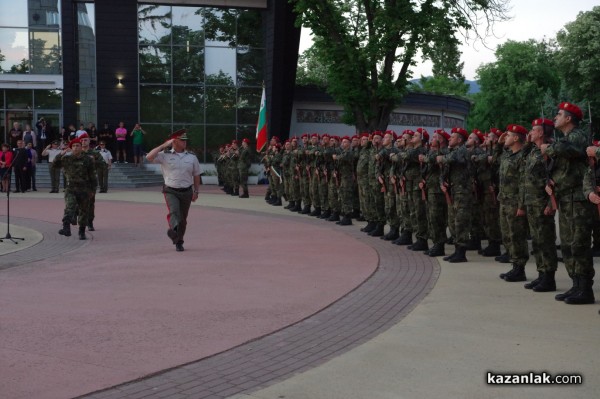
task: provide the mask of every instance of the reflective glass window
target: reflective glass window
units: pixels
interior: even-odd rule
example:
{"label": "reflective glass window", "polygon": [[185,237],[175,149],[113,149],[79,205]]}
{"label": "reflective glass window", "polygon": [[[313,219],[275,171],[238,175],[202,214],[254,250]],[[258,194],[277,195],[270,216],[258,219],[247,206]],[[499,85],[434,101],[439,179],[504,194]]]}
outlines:
{"label": "reflective glass window", "polygon": [[138,9],[139,39],[140,44],[170,44],[171,24],[171,6],[145,5],[140,5]]}
{"label": "reflective glass window", "polygon": [[32,97],[32,90],[6,89],[6,109],[31,109],[33,104]]}
{"label": "reflective glass window", "polygon": [[205,52],[205,64],[206,84],[235,85],[236,83],[236,50],[231,48],[206,47]]}
{"label": "reflective glass window", "polygon": [[28,29],[18,29],[0,28],[0,53],[4,56],[4,60],[0,63],[0,67],[4,73],[29,73],[29,48]]}
{"label": "reflective glass window", "polygon": [[30,31],[30,51],[31,73],[38,74],[60,74],[60,66],[61,56],[59,32],[57,31]]}
{"label": "reflective glass window", "polygon": [[171,47],[161,46],[141,46],[139,53],[140,82],[159,83],[171,83]]}
{"label": "reflective glass window", "polygon": [[0,26],[9,27],[28,27],[28,1],[21,0],[17,1],[10,1],[4,0],[0,2]]}
{"label": "reflective glass window", "polygon": [[236,124],[236,107],[235,88],[231,87],[206,87],[206,123],[227,124]]}
{"label": "reflective glass window", "polygon": [[225,143],[229,143],[236,138],[236,125],[224,126],[206,125],[206,162],[214,162],[214,159],[212,159],[212,154],[218,151],[219,146]]}
{"label": "reflective glass window", "polygon": [[176,130],[186,127],[188,139],[187,150],[195,154],[198,158],[200,162],[204,162],[205,142],[205,133],[204,135],[205,125],[192,125],[186,124],[182,125],[174,124],[173,129]]}
{"label": "reflective glass window", "polygon": [[203,12],[203,8],[185,7],[173,7],[172,12],[172,38],[173,45],[182,45],[191,46],[204,44]]}
{"label": "reflective glass window", "polygon": [[244,48],[237,48],[237,82],[239,86],[261,86],[264,78],[264,50]]}
{"label": "reflective glass window", "polygon": [[1,90],[0,88],[0,109],[4,109],[5,108],[4,101],[4,90]]}
{"label": "reflective glass window", "polygon": [[145,123],[142,119],[141,125],[146,133],[144,137],[145,147],[149,150],[165,142],[169,135],[173,130],[170,123],[166,124],[155,124]]}
{"label": "reflective glass window", "polygon": [[237,122],[241,124],[248,123],[252,124],[252,123],[256,124],[259,110],[262,93],[262,88],[238,88],[237,113],[238,117]]}
{"label": "reflective glass window", "polygon": [[[237,139],[240,140],[247,139],[250,141],[249,146],[253,151],[256,147],[256,123],[249,125],[238,125],[237,132]],[[251,152],[254,154],[254,151]],[[253,160],[253,162],[255,161],[257,160]]]}
{"label": "reflective glass window", "polygon": [[204,27],[206,40],[205,43],[206,46],[229,47],[233,47],[237,44],[235,40],[236,34],[236,25],[238,10],[232,9],[228,10],[213,8],[206,8],[204,13],[205,17],[205,23]]}
{"label": "reflective glass window", "polygon": [[62,91],[58,90],[34,90],[34,103],[36,109],[51,109],[60,110],[62,107]]}
{"label": "reflective glass window", "polygon": [[140,117],[142,122],[149,122],[170,123],[172,120],[171,86],[140,86]]}
{"label": "reflective glass window", "polygon": [[199,84],[203,82],[204,78],[204,66],[205,62],[204,55],[204,48],[198,47],[173,47],[173,83],[194,83]]}
{"label": "reflective glass window", "polygon": [[262,17],[261,12],[256,10],[249,10],[239,13],[237,25],[237,46],[248,46],[258,48],[264,48],[264,35]]}
{"label": "reflective glass window", "polygon": [[174,123],[204,123],[204,91],[202,87],[194,86],[173,86],[173,119]]}

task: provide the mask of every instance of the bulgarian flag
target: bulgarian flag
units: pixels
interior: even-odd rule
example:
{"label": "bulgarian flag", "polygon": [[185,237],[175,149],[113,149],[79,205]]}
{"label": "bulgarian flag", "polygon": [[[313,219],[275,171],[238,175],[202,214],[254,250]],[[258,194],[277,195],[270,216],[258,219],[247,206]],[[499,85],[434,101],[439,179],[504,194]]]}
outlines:
{"label": "bulgarian flag", "polygon": [[256,135],[256,148],[257,152],[261,152],[267,144],[267,133],[266,110],[266,95],[264,85],[263,87],[259,115],[257,124]]}

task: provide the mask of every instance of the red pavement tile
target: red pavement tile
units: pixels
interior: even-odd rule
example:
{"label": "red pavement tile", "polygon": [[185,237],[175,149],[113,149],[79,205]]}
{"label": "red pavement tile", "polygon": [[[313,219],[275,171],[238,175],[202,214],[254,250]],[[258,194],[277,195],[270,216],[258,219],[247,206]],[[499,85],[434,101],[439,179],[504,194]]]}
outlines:
{"label": "red pavement tile", "polygon": [[[2,336],[0,358],[12,367],[3,368],[0,378],[2,398],[64,398],[91,392],[212,355],[297,322],[317,312],[346,294],[370,276],[377,264],[377,254],[370,246],[326,225],[321,226],[292,219],[198,207],[191,208],[184,253],[176,253],[166,236],[165,208],[161,205],[103,201],[96,209],[96,231],[89,236],[93,239],[81,249],[28,264],[0,271]],[[23,198],[14,212],[14,217],[55,223],[58,230],[63,208],[63,199],[35,199]],[[153,377],[156,386],[170,385],[172,380]],[[222,385],[224,392],[230,392],[230,387]]]}

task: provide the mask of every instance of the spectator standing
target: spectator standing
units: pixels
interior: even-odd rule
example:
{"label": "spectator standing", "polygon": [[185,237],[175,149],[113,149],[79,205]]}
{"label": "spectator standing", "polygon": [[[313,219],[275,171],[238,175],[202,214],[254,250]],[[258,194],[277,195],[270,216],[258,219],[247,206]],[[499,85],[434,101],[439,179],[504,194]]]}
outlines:
{"label": "spectator standing", "polygon": [[124,126],[124,122],[119,122],[119,127],[115,131],[117,147],[116,162],[119,163],[119,155],[121,155],[122,163],[128,163],[126,159],[126,146],[127,130]]}
{"label": "spectator standing", "polygon": [[100,141],[100,146],[99,152],[102,157],[104,161],[104,165],[102,165],[97,169],[98,179],[98,184],[100,189],[99,193],[106,193],[108,186],[108,178],[109,172],[112,166],[112,155],[110,151],[106,148],[106,144],[104,141]]}
{"label": "spectator standing", "polygon": [[95,148],[98,144],[98,132],[96,127],[94,123],[90,122],[87,128],[85,129],[90,139],[90,147]]}
{"label": "spectator standing", "polygon": [[[10,174],[9,169],[11,165],[13,157],[13,154],[8,143],[3,143],[1,147],[0,156],[0,192],[5,192],[10,190]],[[6,176],[6,180],[4,179]]]}
{"label": "spectator standing", "polygon": [[133,139],[132,144],[133,144],[134,162],[136,167],[140,166],[143,162],[143,137],[146,133],[141,127],[139,123],[136,124],[130,135]]}
{"label": "spectator standing", "polygon": [[29,158],[29,153],[25,147],[23,139],[17,140],[17,146],[14,152],[13,157],[13,167],[15,174],[15,193],[19,192],[24,193],[27,189],[27,183],[28,185],[27,176],[27,167],[31,161]]}
{"label": "spectator standing", "polygon": [[18,146],[17,145],[18,140],[22,139],[23,135],[23,132],[18,121],[13,123],[13,127],[9,132],[9,140],[10,148],[14,149]]}
{"label": "spectator standing", "polygon": [[56,168],[53,163],[56,156],[63,151],[59,148],[59,141],[54,141],[44,149],[41,156],[48,156],[48,166],[51,182],[51,189],[50,193],[59,193],[60,178],[60,174],[61,172],[60,168]]}
{"label": "spectator standing", "polygon": [[87,132],[84,127],[84,124],[80,124],[80,126],[78,130],[76,132],[76,137],[79,138],[84,134],[88,133]]}
{"label": "spectator standing", "polygon": [[28,144],[32,144],[34,148],[37,146],[37,137],[36,133],[32,130],[31,125],[27,124],[25,129],[23,132],[22,138],[24,142],[26,147],[27,147]]}
{"label": "spectator standing", "polygon": [[31,161],[28,168],[28,187],[31,187],[32,191],[37,191],[36,186],[36,169],[38,161],[38,153],[31,142],[26,145],[26,149],[28,150],[28,154],[30,157]]}
{"label": "spectator standing", "polygon": [[110,129],[108,123],[104,123],[103,127],[99,132],[98,137],[99,141],[104,141],[106,145],[106,149],[111,152],[112,157],[114,158],[115,156],[115,150],[114,146],[115,138],[115,134]]}
{"label": "spectator standing", "polygon": [[38,153],[42,153],[46,146],[46,142],[48,142],[51,140],[50,133],[51,133],[48,125],[44,118],[40,116],[40,118],[36,124],[37,134],[37,143],[36,148]]}

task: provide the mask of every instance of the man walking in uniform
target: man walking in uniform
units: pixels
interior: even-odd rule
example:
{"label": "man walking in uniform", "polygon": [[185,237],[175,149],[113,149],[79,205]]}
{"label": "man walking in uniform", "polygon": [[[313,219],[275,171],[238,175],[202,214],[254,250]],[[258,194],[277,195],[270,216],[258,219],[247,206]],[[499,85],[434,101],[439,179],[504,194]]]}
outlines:
{"label": "man walking in uniform", "polygon": [[[200,182],[200,166],[196,156],[186,151],[187,143],[187,137],[185,128],[171,134],[170,139],[150,151],[146,156],[149,162],[161,164],[162,171],[165,183],[163,189],[165,199],[169,212],[167,216],[169,227],[167,234],[175,246],[178,252],[184,251],[183,243],[187,224],[187,218],[191,202],[197,201]],[[171,151],[166,153],[163,151],[168,147],[172,147]]]}

